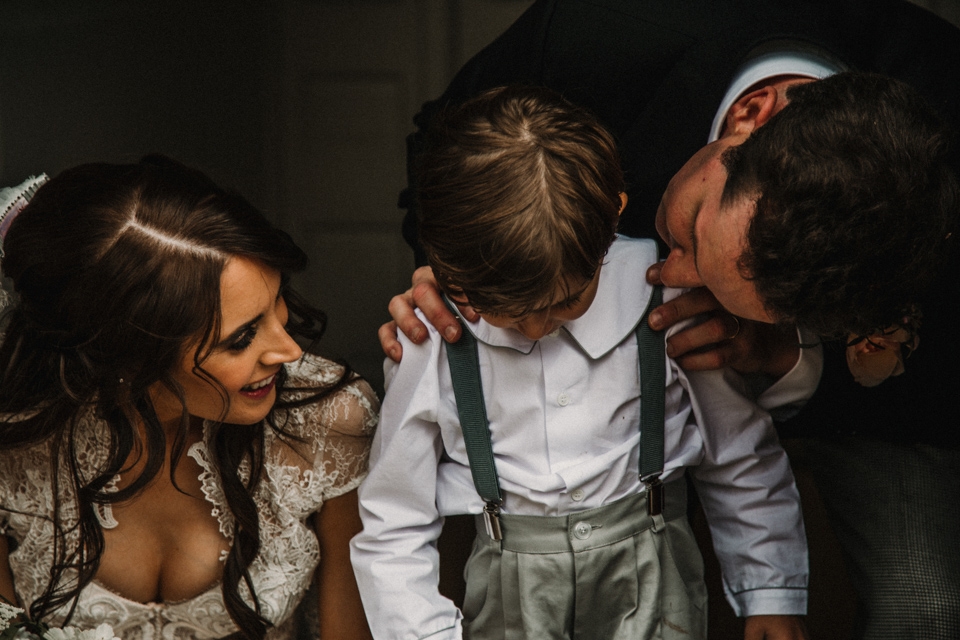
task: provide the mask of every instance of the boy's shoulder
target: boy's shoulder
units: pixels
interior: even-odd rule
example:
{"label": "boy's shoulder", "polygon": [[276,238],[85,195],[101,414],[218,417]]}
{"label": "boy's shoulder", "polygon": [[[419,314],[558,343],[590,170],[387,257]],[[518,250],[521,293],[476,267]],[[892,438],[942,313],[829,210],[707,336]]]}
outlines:
{"label": "boy's shoulder", "polygon": [[646,270],[658,261],[658,246],[654,240],[645,238],[635,238],[618,235],[610,247],[601,267],[601,285],[598,291],[598,298],[609,298],[626,299],[634,295],[645,300],[649,298],[653,288],[646,281]]}
{"label": "boy's shoulder", "polygon": [[[658,243],[654,239],[646,238],[635,238],[627,236],[618,235],[608,252],[607,258],[604,263],[604,267],[608,272],[606,277],[618,287],[622,284],[621,296],[630,291],[636,291],[638,295],[648,297],[653,288],[646,284],[646,272],[648,268],[660,260]],[[687,290],[663,286],[663,298],[664,302],[671,300]],[[609,264],[613,268],[607,268]]]}
{"label": "boy's shoulder", "polygon": [[635,238],[621,235],[617,235],[607,254],[604,266],[618,261],[630,262],[635,267],[639,267],[645,272],[648,267],[658,261],[658,246],[655,240],[648,238]]}

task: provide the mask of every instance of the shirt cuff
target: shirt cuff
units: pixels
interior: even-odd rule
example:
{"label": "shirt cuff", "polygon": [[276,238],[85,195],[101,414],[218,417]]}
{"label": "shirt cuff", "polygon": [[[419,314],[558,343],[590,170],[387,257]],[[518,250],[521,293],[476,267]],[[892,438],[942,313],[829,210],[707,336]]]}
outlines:
{"label": "shirt cuff", "polygon": [[759,395],[756,403],[770,413],[774,420],[780,422],[796,415],[817,389],[823,370],[823,348],[817,335],[805,329],[797,328],[798,340],[801,346],[799,359],[792,369]]}
{"label": "shirt cuff", "polygon": [[744,617],[760,615],[807,615],[808,593],[806,588],[797,588],[770,588],[754,589],[735,594],[727,594],[727,598],[738,617]]}
{"label": "shirt cuff", "polygon": [[448,627],[424,636],[420,636],[419,640],[462,640],[463,636],[462,629],[462,618],[458,609],[456,620],[453,627]]}

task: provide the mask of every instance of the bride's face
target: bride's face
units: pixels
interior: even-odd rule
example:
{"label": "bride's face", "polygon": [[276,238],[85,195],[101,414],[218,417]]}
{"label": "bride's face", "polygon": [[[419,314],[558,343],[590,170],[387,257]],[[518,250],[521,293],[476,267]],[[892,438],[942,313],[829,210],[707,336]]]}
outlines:
{"label": "bride's face", "polygon": [[[224,418],[225,403],[219,388],[200,372],[194,370],[194,359],[198,346],[191,346],[185,350],[174,376],[183,388],[189,414],[201,418],[239,424],[253,424],[265,418],[276,400],[276,376],[283,364],[299,359],[303,352],[285,329],[288,317],[287,305],[280,293],[281,274],[255,261],[241,257],[233,257],[227,262],[221,277],[221,331],[208,355],[201,363],[204,372],[220,383],[227,394],[229,410]],[[152,398],[161,422],[179,420],[183,409],[175,396],[159,384],[153,389]]]}

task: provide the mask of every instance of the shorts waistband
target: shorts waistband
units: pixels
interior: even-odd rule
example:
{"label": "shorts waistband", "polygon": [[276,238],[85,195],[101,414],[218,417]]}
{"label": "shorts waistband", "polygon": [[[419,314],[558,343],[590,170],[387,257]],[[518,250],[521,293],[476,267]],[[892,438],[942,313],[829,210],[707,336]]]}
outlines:
{"label": "shorts waistband", "polygon": [[[479,538],[490,544],[498,544],[502,549],[522,553],[565,553],[604,546],[633,536],[653,526],[655,521],[647,512],[647,492],[631,495],[604,506],[563,516],[540,516],[500,514],[502,539],[499,543],[494,541],[487,535],[482,515],[476,515],[475,520]],[[663,520],[668,521],[685,516],[687,511],[686,481],[682,479],[664,484]]]}

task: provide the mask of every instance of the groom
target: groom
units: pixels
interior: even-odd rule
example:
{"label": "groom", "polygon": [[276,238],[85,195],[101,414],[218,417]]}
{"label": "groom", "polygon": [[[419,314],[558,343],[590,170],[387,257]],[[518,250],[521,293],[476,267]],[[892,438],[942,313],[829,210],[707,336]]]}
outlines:
{"label": "groom", "polygon": [[[461,70],[441,98],[424,106],[410,141],[413,161],[421,134],[438,108],[489,87],[516,82],[545,84],[598,114],[619,139],[630,188],[620,230],[629,235],[662,236],[670,253],[648,277],[673,286],[700,287],[651,314],[657,328],[706,312],[708,321],[672,337],[667,351],[688,369],[730,366],[756,377],[819,379],[817,391],[805,406],[778,415],[783,433],[805,437],[812,467],[860,600],[855,634],[861,638],[960,638],[960,458],[960,365],[960,344],[951,325],[960,314],[960,260],[951,231],[957,222],[956,191],[957,156],[943,157],[943,135],[928,110],[892,77],[916,89],[951,128],[960,126],[960,31],[923,10],[897,0],[768,1],[538,0],[519,20]],[[412,290],[391,301],[391,314],[414,342],[426,332],[410,310],[413,303],[451,340],[460,328],[440,304],[426,270],[416,272]],[[822,369],[815,348],[798,349],[790,321],[837,340],[824,341]],[[400,199],[409,210],[403,230],[416,251],[415,193],[412,187]],[[380,339],[390,357],[400,358],[393,325],[384,325]],[[849,70],[876,72],[885,77],[840,73]]]}

